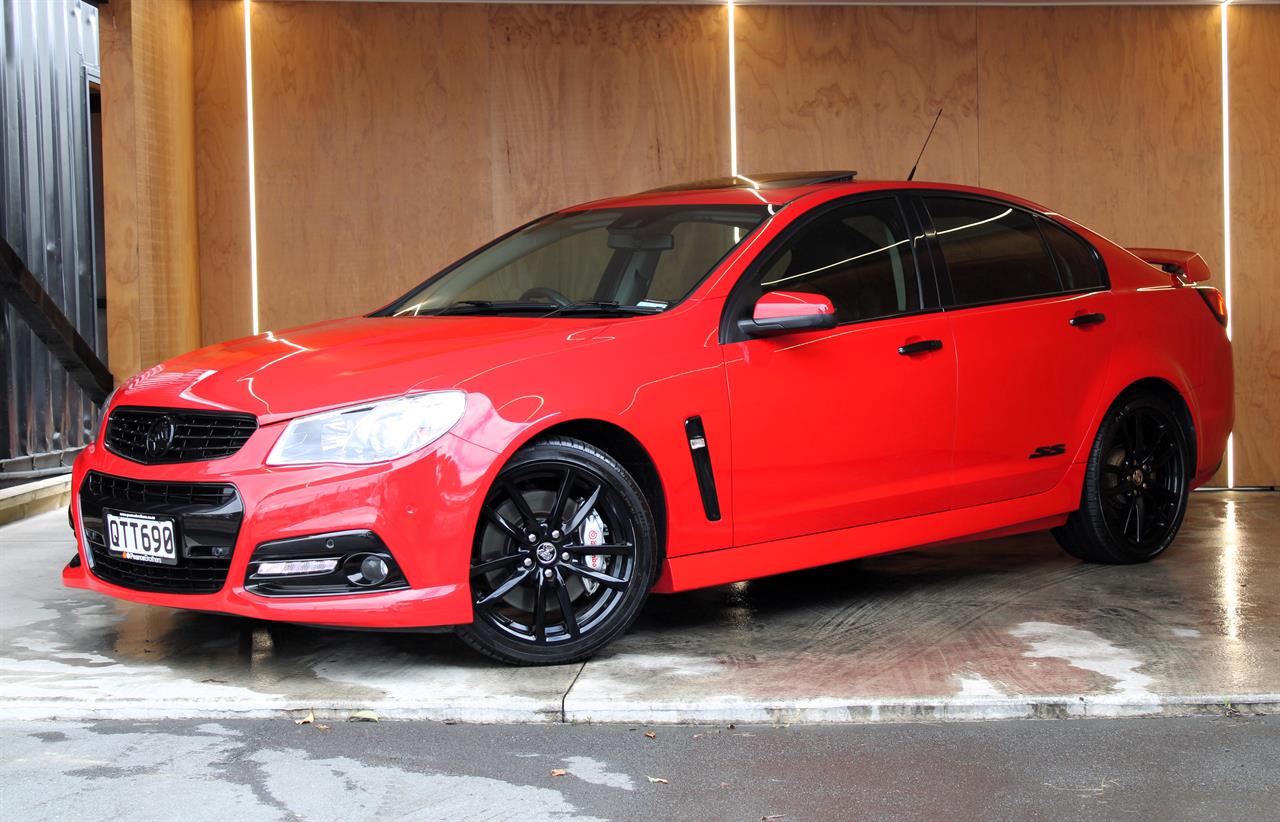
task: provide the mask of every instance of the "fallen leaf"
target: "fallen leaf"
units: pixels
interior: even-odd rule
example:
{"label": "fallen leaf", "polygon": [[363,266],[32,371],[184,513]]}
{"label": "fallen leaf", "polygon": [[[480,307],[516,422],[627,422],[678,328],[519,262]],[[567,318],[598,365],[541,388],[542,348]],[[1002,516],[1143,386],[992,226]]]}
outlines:
{"label": "fallen leaf", "polygon": [[652,731],[646,731],[644,734],[645,737],[649,739],[656,739],[656,733]]}
{"label": "fallen leaf", "polygon": [[662,784],[669,784],[669,780],[665,778],[650,776],[646,776],[647,780],[651,783]]}
{"label": "fallen leaf", "polygon": [[303,718],[295,720],[295,724],[299,725],[308,724],[313,724],[315,720],[313,711],[309,711]]}
{"label": "fallen leaf", "polygon": [[565,769],[553,769],[549,772],[552,777],[563,777],[568,775],[568,771]]}
{"label": "fallen leaf", "polygon": [[349,721],[374,722],[379,722],[379,715],[374,711],[365,709],[356,711],[349,716]]}
{"label": "fallen leaf", "polygon": [[321,731],[325,731],[329,729],[329,725],[325,724],[317,723],[313,726],[317,729]]}

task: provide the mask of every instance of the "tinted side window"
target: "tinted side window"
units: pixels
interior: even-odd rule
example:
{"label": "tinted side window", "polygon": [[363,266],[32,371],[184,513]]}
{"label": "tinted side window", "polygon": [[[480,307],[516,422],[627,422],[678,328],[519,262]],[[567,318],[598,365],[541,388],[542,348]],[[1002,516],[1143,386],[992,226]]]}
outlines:
{"label": "tinted side window", "polygon": [[918,310],[920,306],[919,282],[912,255],[910,238],[896,198],[857,202],[826,213],[803,227],[779,252],[766,268],[760,283],[760,292],[789,291],[820,294],[829,298],[835,308],[837,321],[842,323],[888,316]]}
{"label": "tinted side window", "polygon": [[1102,268],[1093,248],[1080,238],[1072,234],[1050,220],[1042,219],[1039,223],[1043,233],[1051,248],[1064,289],[1070,291],[1101,287],[1104,283]]}
{"label": "tinted side window", "polygon": [[1061,290],[1059,279],[1033,215],[1013,207],[991,202],[960,198],[928,197],[925,202],[934,224],[951,279],[957,305],[993,302],[1055,293]]}

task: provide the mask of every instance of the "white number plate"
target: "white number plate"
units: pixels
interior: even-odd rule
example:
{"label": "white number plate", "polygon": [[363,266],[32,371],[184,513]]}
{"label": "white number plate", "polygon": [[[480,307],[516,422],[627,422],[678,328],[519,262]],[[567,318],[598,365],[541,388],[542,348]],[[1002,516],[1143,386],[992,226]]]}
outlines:
{"label": "white number plate", "polygon": [[105,524],[109,553],[129,560],[153,564],[177,565],[177,558],[174,522],[172,518],[132,513],[105,511]]}

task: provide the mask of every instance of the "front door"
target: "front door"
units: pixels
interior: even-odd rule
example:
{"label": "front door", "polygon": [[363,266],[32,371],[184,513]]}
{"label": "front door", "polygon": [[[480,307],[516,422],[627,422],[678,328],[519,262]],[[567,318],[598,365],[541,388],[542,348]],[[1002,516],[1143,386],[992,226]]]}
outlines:
{"label": "front door", "polygon": [[882,195],[828,205],[785,234],[730,298],[730,310],[747,314],[759,294],[772,291],[820,293],[833,301],[838,325],[833,329],[761,339],[729,339],[725,352],[732,424],[734,542],[743,545],[946,510],[956,395],[956,352],[947,316],[928,309],[933,284],[917,270],[916,232],[910,231],[898,198]]}

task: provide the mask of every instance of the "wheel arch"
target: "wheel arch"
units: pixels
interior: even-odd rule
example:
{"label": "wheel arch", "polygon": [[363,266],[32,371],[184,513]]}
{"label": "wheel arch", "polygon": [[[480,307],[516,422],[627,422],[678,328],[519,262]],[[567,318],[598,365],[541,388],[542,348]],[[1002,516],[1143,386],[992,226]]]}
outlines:
{"label": "wheel arch", "polygon": [[658,555],[655,569],[659,570],[666,557],[668,525],[665,490],[656,462],[644,444],[631,432],[615,423],[593,418],[577,418],[557,421],[549,426],[526,430],[508,451],[503,466],[522,449],[538,440],[550,437],[569,437],[586,442],[613,457],[633,476],[643,493],[653,515],[656,530]]}
{"label": "wheel arch", "polygon": [[1161,376],[1146,376],[1132,379],[1111,393],[1109,400],[1096,416],[1089,439],[1086,444],[1087,448],[1091,448],[1106,413],[1121,399],[1127,395],[1138,392],[1149,392],[1161,397],[1170,403],[1181,417],[1188,435],[1188,442],[1192,452],[1188,461],[1188,480],[1194,478],[1199,470],[1198,463],[1200,450],[1198,428],[1190,399],[1173,381]]}

